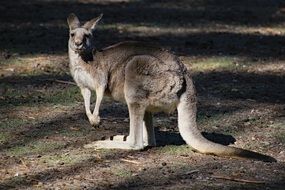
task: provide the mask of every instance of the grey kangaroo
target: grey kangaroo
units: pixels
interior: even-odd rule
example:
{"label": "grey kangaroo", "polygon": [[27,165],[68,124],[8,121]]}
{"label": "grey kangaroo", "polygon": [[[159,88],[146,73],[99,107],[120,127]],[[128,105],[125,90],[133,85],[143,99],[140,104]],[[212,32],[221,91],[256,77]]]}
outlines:
{"label": "grey kangaroo", "polygon": [[[124,139],[119,135],[112,140],[106,140],[96,141],[89,146],[97,149],[101,148],[116,149],[143,149],[147,146],[156,146],[154,130],[152,123],[152,113],[159,111],[171,112],[177,109],[178,113],[178,128],[183,139],[195,150],[201,153],[221,156],[240,157],[266,161],[276,161],[274,158],[254,152],[238,148],[226,146],[211,142],[203,137],[197,128],[196,119],[196,99],[195,89],[192,80],[185,67],[177,56],[162,48],[145,43],[137,42],[122,42],[106,48],[100,51],[96,51],[94,45],[94,31],[98,22],[102,17],[102,15],[83,24],[82,25],[75,14],[70,14],[67,20],[69,26],[70,32],[68,47],[71,74],[81,91],[84,101],[86,113],[89,120],[92,125],[98,125],[100,121],[99,112],[99,108],[104,94],[113,97],[113,99],[126,103],[129,111],[130,123],[129,135]],[[90,109],[90,103],[91,91],[96,91],[96,105],[93,114]]]}

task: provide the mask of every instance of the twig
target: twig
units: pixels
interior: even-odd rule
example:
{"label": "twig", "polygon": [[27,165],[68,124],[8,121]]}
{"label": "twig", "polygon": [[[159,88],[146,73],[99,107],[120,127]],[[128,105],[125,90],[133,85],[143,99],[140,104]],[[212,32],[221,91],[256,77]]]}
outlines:
{"label": "twig", "polygon": [[122,161],[130,163],[139,165],[141,163],[133,160],[123,159],[119,159]]}
{"label": "twig", "polygon": [[55,79],[38,79],[41,81],[48,81],[60,83],[72,85],[76,85],[76,83],[71,81],[67,81]]}
{"label": "twig", "polygon": [[57,80],[50,80],[58,83],[68,84],[73,85],[77,86],[76,85],[76,83],[74,82],[69,81]]}
{"label": "twig", "polygon": [[263,181],[249,180],[243,179],[231,177],[221,176],[210,176],[217,179],[221,179],[234,181],[238,182],[251,183],[260,184],[264,184],[267,183]]}
{"label": "twig", "polygon": [[25,160],[20,159],[20,160],[24,167],[29,168],[25,162],[23,161]]}
{"label": "twig", "polygon": [[188,172],[185,174],[189,175],[199,172],[199,170],[193,170]]}

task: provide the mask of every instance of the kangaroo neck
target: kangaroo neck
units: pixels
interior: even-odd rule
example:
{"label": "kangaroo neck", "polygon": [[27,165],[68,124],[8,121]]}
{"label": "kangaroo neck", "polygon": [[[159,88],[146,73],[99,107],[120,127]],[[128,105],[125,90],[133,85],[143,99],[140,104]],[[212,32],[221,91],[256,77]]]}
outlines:
{"label": "kangaroo neck", "polygon": [[69,55],[70,63],[74,64],[76,63],[72,63],[76,60],[81,62],[86,63],[93,61],[93,56],[92,51],[89,51],[80,53],[76,52],[69,47]]}
{"label": "kangaroo neck", "polygon": [[88,62],[94,61],[93,60],[93,58],[92,51],[83,53],[79,54],[81,53],[76,52],[69,47],[68,50],[69,57],[69,61],[70,71],[73,77],[75,70],[76,70],[84,68],[84,65],[89,63]]}

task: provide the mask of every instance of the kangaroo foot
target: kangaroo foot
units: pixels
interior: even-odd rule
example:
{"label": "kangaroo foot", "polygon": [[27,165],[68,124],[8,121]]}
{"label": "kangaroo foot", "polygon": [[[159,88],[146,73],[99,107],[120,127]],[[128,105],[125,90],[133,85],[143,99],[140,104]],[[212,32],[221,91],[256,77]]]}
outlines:
{"label": "kangaroo foot", "polygon": [[92,143],[85,145],[84,148],[104,149],[117,149],[134,150],[140,150],[144,148],[143,146],[133,145],[133,144],[126,141],[125,142],[119,141],[107,140],[103,140],[101,141],[96,141]]}

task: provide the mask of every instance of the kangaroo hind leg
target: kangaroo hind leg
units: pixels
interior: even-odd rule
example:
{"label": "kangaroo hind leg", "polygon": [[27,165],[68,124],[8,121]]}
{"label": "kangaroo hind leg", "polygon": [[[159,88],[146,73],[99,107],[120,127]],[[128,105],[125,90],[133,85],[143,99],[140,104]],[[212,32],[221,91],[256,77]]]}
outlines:
{"label": "kangaroo hind leg", "polygon": [[[156,146],[156,142],[154,129],[153,124],[153,117],[151,112],[145,112],[143,124],[143,143],[144,147],[148,147],[146,146],[152,147]],[[110,136],[108,139],[119,142],[126,141],[129,137],[126,135],[116,135],[114,136]]]}
{"label": "kangaroo hind leg", "polygon": [[135,150],[139,150],[144,148],[143,137],[143,121],[145,109],[141,106],[136,104],[128,104],[130,119],[130,131],[129,135],[126,140],[125,142],[123,138],[120,141],[115,135],[115,139],[110,139],[106,140],[96,141],[90,144],[85,145],[85,148],[106,149],[120,149]]}
{"label": "kangaroo hind leg", "polygon": [[154,129],[153,124],[153,117],[151,112],[145,112],[143,126],[143,138],[144,146],[156,146],[156,142]]}

